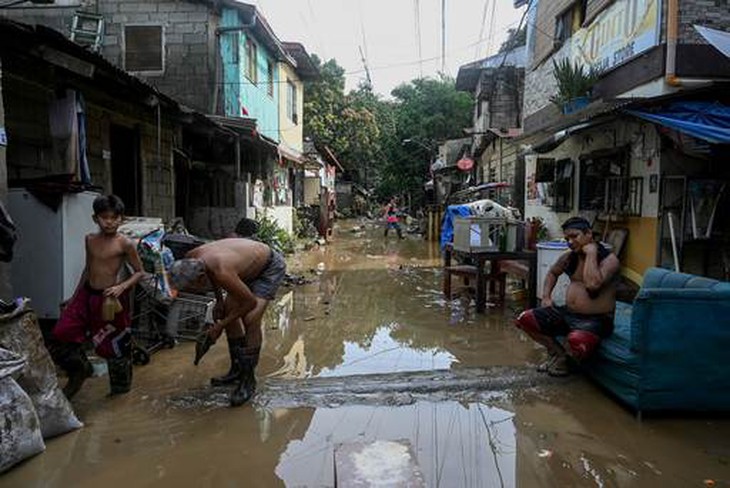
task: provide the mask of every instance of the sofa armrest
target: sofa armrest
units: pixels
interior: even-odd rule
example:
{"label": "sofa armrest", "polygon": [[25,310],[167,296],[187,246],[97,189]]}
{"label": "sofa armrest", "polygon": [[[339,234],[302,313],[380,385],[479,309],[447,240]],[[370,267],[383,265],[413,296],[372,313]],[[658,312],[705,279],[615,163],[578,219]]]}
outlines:
{"label": "sofa armrest", "polygon": [[730,374],[725,366],[727,353],[730,348],[730,293],[725,290],[691,289],[649,289],[641,290],[634,303],[632,317],[631,348],[639,354],[640,368],[643,388],[647,391],[677,391],[677,385],[695,389],[706,388],[710,391],[730,387]]}

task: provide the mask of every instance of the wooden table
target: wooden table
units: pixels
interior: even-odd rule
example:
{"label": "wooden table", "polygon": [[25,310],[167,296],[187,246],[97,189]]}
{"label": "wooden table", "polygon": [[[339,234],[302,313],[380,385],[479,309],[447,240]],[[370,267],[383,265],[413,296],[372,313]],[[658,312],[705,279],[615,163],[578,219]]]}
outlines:
{"label": "wooden table", "polygon": [[476,262],[476,304],[478,313],[484,313],[486,309],[486,287],[487,277],[485,274],[485,263],[489,261],[491,270],[498,269],[498,262],[504,260],[526,261],[529,268],[528,278],[529,306],[534,308],[537,304],[536,296],[537,280],[537,252],[531,251],[499,252],[501,251],[467,252],[451,249],[451,246],[447,246],[444,255],[444,267],[450,267],[452,255],[464,258],[468,258]]}

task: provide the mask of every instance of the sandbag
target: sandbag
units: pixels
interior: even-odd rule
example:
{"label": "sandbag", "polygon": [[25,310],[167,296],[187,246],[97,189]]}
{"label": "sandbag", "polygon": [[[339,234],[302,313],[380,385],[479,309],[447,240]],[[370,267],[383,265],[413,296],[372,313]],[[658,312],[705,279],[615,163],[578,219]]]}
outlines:
{"label": "sandbag", "polygon": [[16,464],[45,450],[45,446],[41,432],[39,421],[32,402],[30,398],[16,382],[11,375],[18,374],[26,366],[26,362],[22,357],[7,350],[0,348],[0,474]]}
{"label": "sandbag", "polygon": [[45,346],[36,315],[29,306],[28,300],[20,300],[12,312],[0,315],[0,346],[5,348],[25,358],[26,364],[17,379],[18,385],[31,397],[40,422],[41,430],[44,438],[50,438],[79,428],[83,426],[74,413],[71,405],[58,386],[55,366]]}

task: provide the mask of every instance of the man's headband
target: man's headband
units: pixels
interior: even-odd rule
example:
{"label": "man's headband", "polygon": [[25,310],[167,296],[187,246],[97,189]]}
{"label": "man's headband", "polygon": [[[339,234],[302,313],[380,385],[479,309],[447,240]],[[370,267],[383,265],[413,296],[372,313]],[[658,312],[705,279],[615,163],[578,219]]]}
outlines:
{"label": "man's headband", "polygon": [[571,219],[567,221],[562,225],[562,229],[565,230],[572,229],[579,230],[584,232],[591,229],[591,227],[588,221],[584,219],[577,218],[575,219]]}

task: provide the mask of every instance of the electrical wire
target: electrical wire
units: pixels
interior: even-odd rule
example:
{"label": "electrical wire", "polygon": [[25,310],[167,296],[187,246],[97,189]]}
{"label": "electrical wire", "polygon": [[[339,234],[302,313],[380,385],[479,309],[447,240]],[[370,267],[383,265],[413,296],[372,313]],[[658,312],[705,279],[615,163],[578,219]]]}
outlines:
{"label": "electrical wire", "polygon": [[[489,8],[490,0],[485,0],[483,8],[481,20],[480,25],[480,30],[478,38],[480,40],[484,38],[484,30],[486,23],[487,13]],[[479,45],[475,49],[475,54],[473,58],[478,59],[480,55],[479,52]]]}
{"label": "electrical wire", "polygon": [[[420,0],[414,0],[415,18],[415,24],[416,40],[418,51],[418,59],[421,60],[423,56],[422,55],[422,41],[421,28],[420,5]],[[423,78],[423,62],[419,60],[419,70],[420,78]]]}

